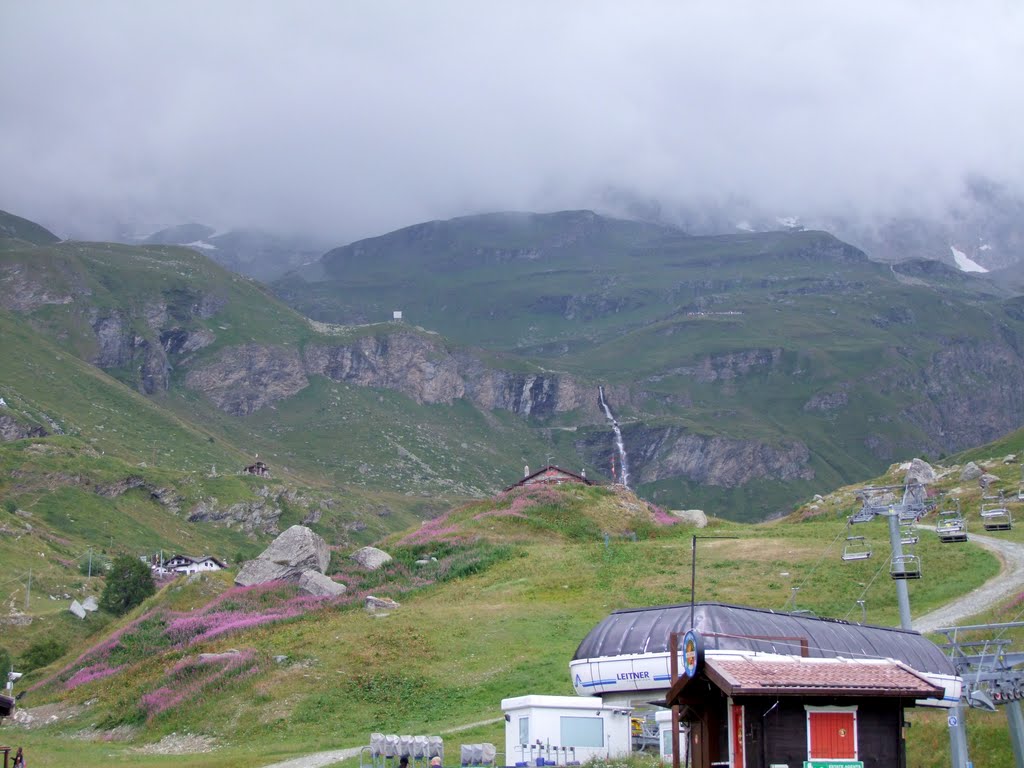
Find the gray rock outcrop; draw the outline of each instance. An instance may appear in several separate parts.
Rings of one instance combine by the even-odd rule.
[[[185,378],[186,387],[202,392],[220,409],[237,416],[249,415],[264,407],[296,394],[307,387],[309,382],[297,350],[288,347],[251,344],[222,349],[211,363],[191,370]]]
[[[979,485],[983,488],[987,488],[994,483],[998,483],[1001,479],[997,476],[989,473],[983,473],[978,479]]]
[[[367,596],[364,603],[365,609],[368,613],[386,615],[387,613],[400,607],[400,604],[394,600],[389,598],[380,598],[373,596]]]
[[[44,437],[49,434],[45,429],[37,425],[28,425],[20,423],[10,416],[6,415],[0,415],[0,442],[4,442],[33,437]]]
[[[351,559],[364,568],[368,570],[377,570],[382,567],[393,559],[389,554],[379,549],[368,546],[357,551],[351,555]]]
[[[692,509],[688,510],[670,510],[670,514],[678,518],[684,523],[690,526],[698,528],[705,528],[708,523],[707,517],[704,511],[699,509]]]
[[[923,485],[927,485],[935,482],[937,475],[932,466],[923,460],[915,457],[911,462],[904,479],[905,484],[917,483]]]
[[[80,619],[84,619],[87,614],[84,608],[78,600],[73,600],[68,610],[75,616]]]
[[[960,477],[960,481],[968,481],[977,479],[981,477],[983,473],[981,469],[974,462],[970,462],[961,470]]]
[[[300,576],[298,582],[299,588],[303,591],[313,596],[325,596],[330,597],[342,595],[347,591],[347,587],[343,584],[335,581],[324,574],[313,571],[305,571]]]
[[[322,574],[330,561],[330,552],[328,546],[322,537],[304,526],[294,525],[285,531],[273,541],[269,547],[254,560],[247,561],[235,579],[235,585],[246,586],[280,580],[297,582],[306,571],[314,571]]]

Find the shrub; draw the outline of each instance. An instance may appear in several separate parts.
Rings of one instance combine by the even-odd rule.
[[[88,555],[80,560],[78,565],[78,569],[82,575],[90,576],[96,576],[105,573],[110,567],[110,561],[105,557],[94,553],[91,558],[91,564]]]
[[[62,656],[67,648],[55,638],[48,638],[37,642],[30,646],[21,656],[21,663],[26,672],[46,666]]]
[[[122,554],[115,557],[112,563],[100,601],[100,608],[119,615],[124,614],[141,603],[148,597],[155,593],[155,584],[148,566],[140,560],[129,555]]]

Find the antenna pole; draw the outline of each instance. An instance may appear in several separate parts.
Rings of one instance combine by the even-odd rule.
[[[692,534],[691,551],[691,592],[689,629],[693,629],[695,606],[695,586],[696,564],[697,536]]]

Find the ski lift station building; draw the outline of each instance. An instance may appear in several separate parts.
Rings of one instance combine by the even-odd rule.
[[[586,704],[567,716],[600,717],[613,741],[602,744],[604,756],[616,757],[622,740],[618,724],[631,710],[656,704],[677,710],[684,734],[679,754],[689,754],[692,768],[817,768],[824,766],[891,768],[905,765],[903,730],[905,708],[917,706],[952,707],[960,701],[961,681],[943,650],[917,632],[717,603],[702,603],[615,611],[603,620],[583,639],[569,667],[576,692]],[[522,697],[503,701],[507,723],[507,760],[532,764],[529,744],[536,745],[538,734],[521,725],[504,705],[530,699],[573,697]],[[562,759],[565,738],[580,738],[574,723],[543,735],[545,747],[558,744],[554,755]],[[672,680],[671,637],[684,638],[687,652],[678,654],[677,678]],[[596,723],[591,725],[590,742],[596,741]]]

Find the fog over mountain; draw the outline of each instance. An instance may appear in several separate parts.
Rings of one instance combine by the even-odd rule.
[[[645,2],[302,2],[59,3],[46,0],[11,0],[0,7],[0,207],[42,222],[64,235],[104,237],[197,221],[216,227],[258,227],[277,232],[306,232],[341,243],[421,221],[489,210],[652,207],[669,220],[675,208],[759,208],[779,214],[870,217],[883,213],[941,215],[964,191],[969,174],[992,179],[1017,196],[1024,192],[1024,157],[1019,140],[1024,112],[1024,6],[1013,1],[713,3]]]

